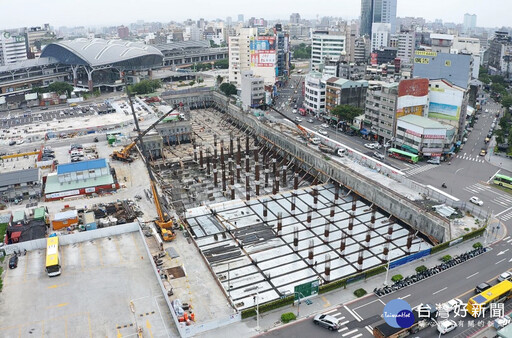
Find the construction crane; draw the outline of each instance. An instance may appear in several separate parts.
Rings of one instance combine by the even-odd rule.
[[[149,162],[149,158],[146,154],[146,150],[144,146],[143,137],[151,128],[176,109],[177,106],[160,118],[147,129],[141,133],[136,114],[134,109],[133,104],[125,78],[125,86],[136,129],[138,133],[137,138],[128,146],[124,150],[129,147],[128,151],[123,152],[129,159],[129,149],[133,148],[137,141],[140,142],[143,159],[150,179],[150,184],[154,200],[158,215],[158,219],[154,221],[161,236],[163,241],[171,241],[175,239],[176,235],[172,230],[173,222],[167,213],[162,210],[162,205],[158,193],[156,185],[156,181]],[[181,102],[178,106],[184,106]]]
[[[126,162],[133,162],[133,158],[130,156],[130,152],[133,147],[154,127],[175,110],[178,106],[174,106],[170,111],[162,115],[157,121],[152,124],[145,130],[136,137],[129,145],[125,146],[122,150],[118,151],[114,151],[111,155],[112,159],[121,161]],[[130,104],[133,110],[132,102],[130,98]]]
[[[309,132],[296,121],[292,121],[300,131],[301,135],[306,141],[310,141],[312,136]],[[264,110],[270,109],[274,111],[282,116],[286,119],[289,120],[287,116],[272,106],[267,104],[264,104],[257,107],[258,108]]]

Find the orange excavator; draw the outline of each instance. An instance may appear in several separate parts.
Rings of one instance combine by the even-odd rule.
[[[168,112],[162,115],[157,121],[152,124],[145,130],[136,137],[129,145],[125,146],[122,150],[118,151],[114,151],[111,155],[112,159],[121,161],[126,162],[133,162],[133,158],[130,155],[132,148],[154,127],[175,110],[178,107],[176,106]]]
[[[292,121],[296,126],[299,130],[301,134],[305,141],[311,141],[312,137],[310,133],[296,121]],[[264,104],[257,107],[259,109],[265,110],[270,109],[274,111],[279,114],[286,119],[289,120],[289,118],[284,114],[272,106],[267,104]]]

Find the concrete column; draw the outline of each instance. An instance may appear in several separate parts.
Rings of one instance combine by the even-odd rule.
[[[210,176],[211,175],[210,168],[210,158],[209,153],[206,159],[207,165],[207,176]]]
[[[214,187],[218,188],[218,179],[217,164],[215,159],[213,162],[213,173]]]
[[[326,220],[325,222],[324,229],[324,241],[325,243],[329,243],[330,224],[330,222]]]
[[[274,183],[275,181],[274,187],[275,191],[274,194],[278,194],[279,192],[279,176],[275,176],[275,180]]]
[[[293,192],[291,198],[291,214],[294,215],[295,215],[296,205],[296,194],[297,193]]]
[[[308,258],[308,264],[310,267],[313,266],[314,252],[314,242],[311,238],[309,241]]]
[[[245,179],[246,183],[246,200],[249,200],[250,198],[250,190],[249,177],[249,173],[246,173],[245,175],[246,181]]]
[[[311,229],[312,214],[312,210],[311,206],[308,206],[307,217],[307,228],[310,229]]]
[[[340,245],[340,254],[341,258],[344,258],[345,256],[346,240],[347,236],[346,236],[345,232],[342,232],[341,236]]]
[[[229,151],[230,157],[233,157],[234,151],[233,137],[230,134],[230,140]]]
[[[315,211],[318,210],[318,189],[315,185],[315,187],[313,187],[313,197],[314,199],[313,204],[313,208]]]
[[[221,140],[220,144],[221,144],[220,156],[221,168],[224,172],[225,168],[225,164],[224,149],[224,140]]]
[[[246,155],[249,155],[249,138],[250,137],[246,136],[245,141],[245,147],[246,149],[245,148]]]
[[[264,169],[265,175],[265,187],[266,189],[269,185],[269,167],[268,163],[269,162],[265,163],[265,171]]]
[[[237,183],[240,183],[241,181],[241,168],[240,164],[237,164],[236,167],[236,173],[237,179]]]
[[[231,190],[231,200],[234,200],[235,198],[235,190],[234,185],[232,185],[230,186]]]
[[[285,165],[283,165],[282,170],[282,186],[285,187],[286,187],[287,175],[286,177],[287,166]]]
[[[407,254],[410,254],[411,252],[412,242],[414,237],[414,233],[410,231],[408,234],[406,249]]]
[[[272,169],[274,177],[278,176],[277,175],[277,160],[276,158],[272,158]]]
[[[364,248],[360,243],[360,249],[357,262],[358,266],[358,268],[357,266],[358,271],[362,271],[363,267],[364,258],[363,254],[364,252]]]
[[[214,158],[216,161],[218,156],[217,143],[217,136],[218,135],[214,134]]]
[[[325,266],[324,270],[325,278],[326,282],[330,282],[330,269],[331,271],[330,264],[330,256],[331,255],[327,254],[325,256]]]
[[[202,169],[204,168],[203,155],[203,150],[201,146],[200,151],[200,160],[199,165],[200,163],[200,168]]]
[[[295,170],[294,177],[294,184],[293,189],[296,190],[298,189],[298,184],[299,180],[298,182],[299,173],[296,171]]]
[[[263,215],[264,223],[267,224],[268,216],[268,202],[265,200],[263,203]]]
[[[237,137],[237,164],[240,165],[241,161],[241,150],[240,137]]]
[[[250,156],[247,154],[245,157],[245,170],[248,174],[250,171],[250,159],[249,161]]]
[[[294,236],[293,243],[294,251],[297,252],[298,252],[299,237],[298,228],[296,227],[294,227]]]
[[[282,234],[282,213],[280,212],[278,212],[277,219],[277,234],[280,238]]]
[[[222,191],[225,192],[226,190],[226,172],[225,167],[222,171]]]
[[[194,158],[194,162],[198,163],[197,162],[198,158],[197,157],[197,149],[196,144],[194,141],[193,146]]]

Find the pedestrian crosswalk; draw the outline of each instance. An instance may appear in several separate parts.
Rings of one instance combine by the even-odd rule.
[[[509,207],[512,206],[512,196],[509,196],[492,190],[491,186],[480,183],[477,183],[464,188],[463,189],[463,190],[476,194],[481,193],[485,191],[491,192],[493,195],[493,197],[491,201],[497,204],[505,207]],[[506,220],[512,218],[512,215],[511,217]]]
[[[408,166],[410,167],[401,171],[407,176],[412,176],[429,170],[434,168],[438,167],[438,165],[432,164],[429,164],[425,165],[418,165]]]
[[[335,309],[324,313],[334,317],[338,320],[338,327],[339,327],[338,331],[341,335],[341,337],[352,338],[358,338],[364,335],[360,332],[358,328],[353,328],[349,329],[346,325],[351,321],[345,317],[341,312],[335,312],[339,309]]]
[[[511,219],[512,219],[512,211],[507,213],[506,213],[499,216],[499,218],[503,221],[507,221]]]
[[[479,155],[473,155],[465,153],[456,157],[459,159],[460,159],[477,162],[478,163],[483,163],[485,162],[484,157],[480,157]]]

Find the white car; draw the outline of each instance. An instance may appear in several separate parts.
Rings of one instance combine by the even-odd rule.
[[[445,334],[452,331],[458,327],[456,326],[458,326],[456,322],[452,320],[444,320],[439,322],[438,321],[437,328],[438,332],[442,333],[440,334]]]
[[[364,144],[364,147],[371,149],[375,149],[376,147],[377,146],[373,143],[368,143]]]
[[[317,137],[313,138],[312,137],[311,142],[312,144],[317,145],[321,143],[321,139]]]
[[[320,126],[323,128],[328,128],[329,126],[329,125],[325,123]]]
[[[511,280],[512,278],[512,273],[511,273],[507,271],[503,273],[498,277],[498,281],[501,282],[505,280]]]
[[[463,301],[459,300],[461,299],[454,298],[443,304],[442,303],[442,307],[448,314],[456,309],[461,309],[464,305]]]
[[[310,119],[307,120],[308,123],[314,123],[314,120],[310,118]]]
[[[483,205],[483,201],[478,198],[479,197],[473,196],[469,199],[470,202],[475,204],[481,206]]]
[[[297,112],[296,108],[295,110],[294,108],[292,111],[293,114],[296,114]]]
[[[327,136],[328,134],[328,132],[322,129],[321,128],[318,132],[322,135]]]
[[[381,160],[382,160],[386,157],[381,153],[376,151],[373,154],[373,156]]]
[[[302,122],[303,121],[300,117],[296,117],[295,120],[297,122]]]

